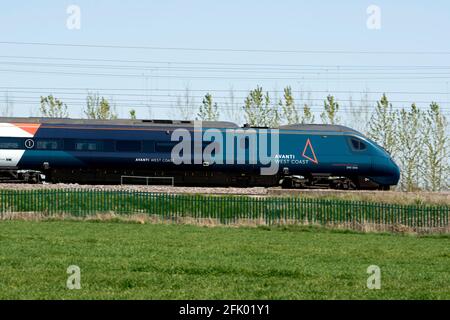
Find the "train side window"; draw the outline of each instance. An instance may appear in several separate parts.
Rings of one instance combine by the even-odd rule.
[[[151,153],[155,152],[155,145],[154,141],[143,141],[143,151],[147,153]]]
[[[59,141],[55,140],[38,140],[36,143],[36,149],[41,150],[55,150],[60,149],[60,145]]]
[[[21,141],[17,139],[4,138],[0,140],[0,149],[20,149],[21,143],[20,143]]]
[[[249,149],[250,141],[249,142],[249,137],[244,137],[240,139],[240,148],[243,149]]]
[[[216,150],[219,152],[221,151],[221,146],[220,142],[216,142],[215,140],[211,141],[203,141],[202,144],[202,150],[204,150],[209,146],[214,144]],[[193,148],[194,150],[194,145]]]
[[[85,141],[81,142],[76,142],[75,145],[75,150],[78,151],[98,151],[100,148],[99,144],[96,142],[88,142]]]
[[[204,149],[213,142],[210,141],[202,141],[202,150],[206,150]],[[195,144],[195,142],[193,145],[194,148]]]
[[[351,142],[353,149],[360,151],[367,149],[367,147],[365,143],[358,139],[351,138]]]
[[[171,153],[173,148],[179,142],[157,142],[155,146],[155,148],[156,152],[163,153]]]
[[[121,152],[141,152],[141,141],[140,141],[120,140],[116,142],[116,151]]]
[[[103,152],[114,152],[115,150],[115,144],[113,140],[103,140],[102,143]]]
[[[212,141],[203,141],[202,143],[202,147],[203,153],[207,147],[211,145],[211,148],[213,148],[211,152],[211,156],[215,158],[216,154],[220,154],[222,152],[220,143],[214,140]]]

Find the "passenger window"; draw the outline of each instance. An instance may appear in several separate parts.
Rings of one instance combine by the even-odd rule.
[[[141,142],[139,141],[117,141],[116,144],[116,150],[120,152],[141,152]]]
[[[98,144],[95,142],[79,142],[75,143],[75,150],[78,151],[97,151],[98,149]]]
[[[11,142],[1,142],[0,145],[0,149],[19,149],[19,143]]]
[[[220,154],[222,152],[221,149],[221,145],[218,141],[212,140],[214,141],[204,141],[202,145],[202,147],[203,153],[207,147],[210,146],[213,148],[211,152],[211,156],[216,158],[216,154]]]
[[[240,139],[240,148],[243,149],[249,149],[250,141],[249,142],[249,137],[245,137]]]
[[[148,153],[152,153],[155,152],[155,143],[152,141],[144,141],[143,144],[143,151]]]
[[[358,139],[351,139],[351,141],[353,149],[360,151],[363,150],[367,149],[367,147],[365,143]]]
[[[58,141],[54,140],[38,140],[36,144],[36,148],[40,150],[57,150],[58,148]]]
[[[155,148],[156,152],[165,153],[171,153],[173,148],[178,142],[157,142]]]
[[[6,138],[8,139],[1,139],[0,142],[0,149],[20,149],[20,141],[15,139],[10,139]]]

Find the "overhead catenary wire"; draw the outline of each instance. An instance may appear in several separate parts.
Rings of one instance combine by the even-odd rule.
[[[170,78],[175,79],[197,79],[220,80],[232,80],[236,81],[243,80],[255,80],[259,81],[272,80],[299,81],[299,80],[306,81],[359,81],[390,81],[394,80],[409,81],[440,79],[450,79],[450,74],[447,76],[436,76],[404,77],[392,78],[394,77],[382,78],[328,78],[324,79],[300,77],[293,77],[289,78],[285,77],[248,77],[204,76],[194,76],[170,75],[172,74],[162,75],[157,74],[152,76],[152,78],[162,78],[166,79]],[[8,69],[0,69],[0,72],[20,73],[37,74],[35,73],[53,75],[76,76],[112,77],[133,78],[142,78],[143,74],[128,74],[106,73],[67,72],[57,71],[30,70]]]
[[[84,94],[88,95],[97,94],[103,97],[108,97],[112,99],[116,102],[131,103],[147,103],[148,101],[144,99],[128,99],[122,100],[114,98],[117,96],[120,97],[126,96],[125,97],[131,96],[136,97],[165,98],[178,98],[176,97],[167,95],[149,94],[129,94],[114,93],[108,94],[85,91]],[[421,104],[428,104],[432,102],[439,104],[445,104],[450,103],[450,101],[443,101],[435,100],[437,101],[413,100],[389,100],[390,103]],[[84,93],[57,92],[61,95],[65,95],[60,99],[63,101],[74,101],[86,100],[86,97],[79,97]],[[35,97],[19,95],[12,95],[11,98],[16,98],[20,99],[29,98],[38,98],[42,96],[53,95],[52,93],[43,93],[39,91],[8,91],[8,93],[32,93],[37,95]],[[302,103],[306,103],[314,101],[324,102],[327,98],[303,98],[303,99],[294,97],[294,100]],[[337,103],[357,103],[359,99],[346,99],[335,97]],[[213,99],[225,100],[229,100],[230,97],[226,96],[213,96]],[[233,98],[238,100],[243,103],[247,96],[234,96]],[[364,99],[364,102],[370,104],[376,104],[379,100]],[[177,103],[180,101],[174,100],[151,100],[155,102],[168,102]],[[203,99],[205,95],[190,95],[189,98],[198,99]],[[282,99],[278,97],[278,100],[274,100],[275,103]],[[68,95],[76,95],[76,97],[66,96]],[[180,98],[184,98],[179,96],[178,96]]]
[[[195,104],[191,103],[187,105],[185,103],[176,101],[152,101],[149,105],[144,102],[138,103],[129,102],[109,101],[112,107],[133,109],[136,108],[147,108],[149,107],[157,109],[168,109],[191,108],[196,110],[200,107],[200,103]],[[344,111],[354,111],[366,113],[371,113],[374,109],[374,105],[358,105],[356,104],[351,107],[343,105],[340,106],[339,110]],[[39,101],[33,100],[24,100],[10,99],[10,103],[33,106],[37,108],[39,105]],[[243,110],[243,105],[230,106],[225,104],[218,106],[219,109],[232,110],[236,110],[238,109]],[[67,107],[78,106],[85,107],[87,102],[77,101],[66,102]],[[319,112],[324,110],[322,105],[307,105],[314,112]],[[393,106],[393,110],[401,110],[402,106]],[[299,111],[303,108],[303,104],[296,107]],[[443,110],[450,110],[447,108],[440,108]]]
[[[436,101],[445,112],[449,110],[448,92],[428,91],[423,88],[416,90],[380,90],[376,91],[364,90],[317,90],[317,83],[346,83],[364,83],[389,82],[395,85],[407,82],[414,84],[429,84],[447,82],[450,77],[450,65],[433,65],[433,60],[426,64],[359,65],[353,64],[298,64],[261,62],[195,61],[163,61],[140,59],[127,59],[97,58],[92,55],[105,51],[77,50],[77,53],[86,53],[88,57],[53,57],[0,55],[0,73],[11,75],[17,74],[32,75],[48,75],[47,79],[58,79],[60,86],[66,77],[74,77],[67,82],[91,77],[97,81],[94,77],[121,79],[149,79],[167,79],[166,88],[155,88],[146,84],[144,88],[88,88],[78,88],[69,86],[57,88],[23,87],[5,86],[0,89],[10,94],[9,102],[21,106],[28,106],[37,111],[40,96],[52,94],[59,98],[70,107],[86,107],[86,92],[96,93],[109,99],[112,105],[120,109],[147,108],[172,110],[185,107],[182,95],[186,94],[196,102],[189,108],[198,109],[205,93],[211,93],[221,109],[228,110],[241,110],[248,92],[258,85],[265,87],[264,92],[273,93],[281,98],[284,90],[268,89],[269,82],[282,81],[291,82],[292,94],[322,94],[321,98],[306,96],[301,99],[295,97],[298,104],[297,108],[301,109],[305,101],[313,112],[323,111],[323,102],[328,94],[335,96],[342,112],[352,112],[371,113],[378,100],[374,100],[373,95],[387,94],[395,111],[414,103],[426,108],[432,101]],[[155,50],[204,52],[302,54],[384,55],[449,55],[450,51],[388,51],[298,50],[211,48],[164,47],[40,42],[16,42],[0,41],[0,45],[33,46],[69,48]],[[198,80],[219,80],[230,83],[239,82],[238,89],[223,89],[216,81],[212,81],[209,88],[203,89],[198,86],[188,90],[179,87],[182,81],[195,81]],[[300,86],[311,82],[316,90],[296,89]],[[341,95],[360,95],[365,97],[350,99],[345,99]],[[256,82],[245,89],[239,81]],[[178,88],[171,88],[171,79],[178,80]],[[391,95],[407,95],[413,97],[395,97],[391,100]],[[135,81],[119,81],[129,86]],[[232,103],[230,92],[237,93]],[[429,101],[427,96],[434,96]],[[129,51],[124,51],[128,57]]]
[[[295,81],[299,83],[309,81],[313,82],[318,81],[390,81],[399,80],[403,81],[445,79],[450,78],[450,73],[442,72],[434,72],[434,70],[450,70],[450,66],[417,65],[405,66],[397,66],[403,72],[372,72],[377,71],[391,70],[394,66],[378,66],[350,65],[346,66],[332,65],[294,65],[301,69],[275,70],[266,66],[283,66],[283,64],[261,64],[217,63],[228,67],[217,67],[211,62],[163,62],[169,64],[168,66],[151,66],[150,70],[160,72],[164,70],[178,73],[191,72],[187,75],[181,74],[169,74],[153,73],[150,78],[187,79],[254,80],[263,82],[269,80],[280,80]],[[147,66],[139,65],[87,64],[17,61],[0,61],[0,63],[18,67],[25,66],[52,67],[60,68],[121,69],[136,69],[145,73],[107,73],[75,72],[39,70],[9,69],[0,69],[0,72],[35,73],[54,75],[82,76],[117,77],[132,77],[141,79],[149,71]],[[70,87],[65,89],[72,92],[76,90],[91,91],[102,91],[101,95],[120,96],[132,96],[152,98],[163,97],[173,97],[173,94],[186,92],[185,89],[165,88],[151,88],[150,90],[126,88],[76,88]],[[448,95],[448,92],[416,91],[399,91],[313,90],[292,90],[292,93],[308,94],[313,93],[342,94],[380,95],[384,93],[396,95],[406,94],[411,95]],[[105,61],[127,63],[139,61],[143,63],[154,63],[146,60],[105,59],[23,56],[4,55],[0,57],[6,59],[36,59],[50,61],[54,59],[61,61],[85,61],[96,62]],[[223,76],[222,73],[232,73],[250,72],[250,74],[264,73],[285,74],[300,74],[298,77],[261,77]],[[237,89],[201,89],[195,88],[187,91],[200,92],[213,92],[215,99],[227,99],[231,97],[216,94],[226,92],[243,92],[247,93],[251,90]],[[423,104],[432,102],[423,100],[408,100],[392,99],[392,103],[414,103]],[[128,99],[122,103],[142,103],[149,104],[148,100],[144,101]],[[215,76],[194,75],[201,72],[216,73],[220,74]],[[345,99],[337,97],[341,103],[358,101],[358,99]],[[323,101],[323,98],[313,98],[309,97],[302,100],[307,101]],[[0,87],[5,91],[14,93],[13,89],[18,87],[6,87]],[[349,78],[345,75],[367,75],[363,78]],[[45,88],[44,90],[57,94],[58,88]],[[142,94],[135,92],[163,92],[167,94]],[[378,101],[365,98],[363,102],[372,104]],[[283,94],[281,90],[263,90],[270,92]],[[246,96],[234,96],[234,100],[243,100]],[[230,67],[250,65],[249,69]],[[433,99],[440,104],[447,104],[450,102]],[[178,103],[170,100],[165,100],[158,103]],[[378,78],[370,77],[369,75],[379,76],[384,75],[388,77]],[[203,98],[203,95],[191,95],[192,98]],[[315,75],[318,77],[301,77],[301,74],[307,75]],[[254,66],[265,66],[266,69],[257,68]],[[328,76],[324,80],[318,76]],[[338,78],[328,77],[338,74]],[[65,95],[73,93],[58,92]],[[41,91],[33,93],[42,95]],[[408,77],[397,77],[402,74]],[[193,69],[193,65],[201,66]],[[170,66],[175,63],[177,67]],[[437,75],[435,76],[422,76],[424,75]],[[139,70],[142,66],[145,70]],[[343,72],[347,70],[352,72]]]
[[[345,69],[350,71],[344,71],[337,67],[333,69],[312,69],[308,68],[302,69],[291,69],[287,70],[273,69],[258,69],[236,68],[224,68],[214,67],[216,68],[170,67],[166,66],[150,67],[134,65],[96,65],[74,64],[47,63],[4,61],[0,61],[0,65],[17,66],[30,66],[67,68],[90,69],[124,70],[138,70],[142,72],[157,71],[166,71],[204,73],[241,73],[246,74],[250,73],[255,74],[275,74],[316,75],[373,75],[450,75],[450,68],[445,72],[430,72],[414,71],[410,72],[398,71],[392,71],[391,67],[387,73],[388,68],[379,70],[378,72],[368,71],[364,69],[359,70],[355,69]]]
[[[230,67],[207,67],[201,66],[191,67],[187,67],[180,64],[176,67],[168,65],[150,66],[139,65],[83,64],[65,63],[24,61],[6,61],[2,60],[0,64],[19,67],[24,66],[52,67],[61,68],[96,69],[131,70],[139,70],[140,74],[124,74],[82,73],[87,75],[104,76],[140,77],[146,72],[160,71],[200,73],[216,73],[215,77],[209,76],[188,76],[196,78],[216,78],[221,79],[220,75],[229,73],[256,74],[291,74],[299,76],[306,75],[313,76],[326,75],[328,80],[332,80],[327,76],[332,75],[346,76],[344,75],[382,75],[393,76],[404,75],[409,76],[409,80],[413,75],[417,78],[435,78],[433,77],[417,77],[428,75],[448,76],[450,74],[446,70],[450,70],[450,66],[433,67],[431,70],[441,70],[441,72],[427,71],[423,67],[416,69],[401,67],[401,71],[393,71],[394,66],[389,66],[373,68],[365,67],[361,69],[356,66],[335,66],[331,67],[319,66],[310,66],[299,69],[295,69],[291,67],[287,69],[274,68],[266,69],[268,68]],[[75,75],[77,73],[57,71],[13,69],[7,69],[3,72],[27,72],[67,74]],[[161,75],[159,74],[154,77],[186,77],[186,75]],[[274,79],[279,80],[287,79],[291,80],[294,78],[275,77],[265,78],[270,80]],[[12,59],[17,58],[14,56],[3,56]],[[234,80],[243,77],[235,77]],[[265,79],[259,76],[258,79]],[[438,78],[447,78],[445,77],[435,77]],[[49,57],[45,60],[51,60]],[[246,79],[254,79],[252,78],[243,78]],[[44,59],[40,56],[39,59]]]
[[[68,68],[108,69],[123,70],[135,70],[146,71],[155,70],[193,72],[240,73],[248,72],[257,73],[264,73],[297,74],[301,73],[310,74],[318,74],[322,73],[343,75],[350,74],[359,74],[392,75],[402,74],[409,75],[416,74],[420,75],[435,74],[447,74],[450,70],[450,66],[397,66],[362,67],[356,66],[343,66],[339,65],[331,66],[312,65],[299,67],[271,67],[239,66],[227,67],[211,65],[205,66],[201,65],[181,64],[175,67],[169,64],[154,65],[150,66],[146,65],[110,64],[86,64],[24,61],[8,61],[2,60],[0,64],[19,66],[34,66]],[[425,70],[449,70],[444,72],[422,72]],[[53,60],[49,58],[45,60]]]
[[[14,86],[0,86],[0,90],[11,92],[15,90],[33,90],[56,91],[60,90],[77,91],[87,91],[102,92],[107,91],[130,92],[137,92],[148,91],[141,88],[126,88],[88,87],[90,86],[82,87],[36,87]],[[347,90],[311,90],[307,89],[301,90],[294,90],[293,88],[292,93],[328,93],[330,94],[335,93],[344,94],[348,93],[353,94],[384,94],[415,95],[447,95],[449,92],[429,91],[375,91],[367,90],[369,91]],[[235,92],[243,92],[248,93],[251,89],[217,89],[207,88],[203,89],[195,88],[189,88],[189,92],[228,92],[232,91]],[[186,92],[186,88],[179,89],[173,88],[152,88],[151,91],[164,92],[175,92],[182,93]],[[280,90],[269,89],[264,91],[269,93],[278,92],[283,92]]]
[[[397,51],[365,50],[311,50],[289,49],[259,49],[237,48],[228,48],[184,47],[173,47],[155,46],[133,45],[101,44],[75,43],[36,42],[6,41],[0,41],[0,44],[4,45],[29,46],[62,47],[67,47],[71,48],[76,47],[80,48],[115,49],[149,50],[176,51],[211,52],[261,53],[282,54],[280,53],[291,54],[336,54],[353,55],[357,54],[364,55],[443,55],[450,55],[450,51],[445,50],[427,51],[415,51],[401,50]]]
[[[333,65],[329,64],[296,64],[252,63],[241,63],[219,62],[195,61],[167,61],[145,60],[116,59],[94,58],[80,58],[48,56],[22,56],[0,55],[0,58],[13,59],[49,60],[52,61],[73,61],[96,62],[123,63],[135,63],[168,65],[183,65],[208,66],[236,66],[241,67],[245,66],[252,67],[271,67],[276,68],[285,67],[290,69],[298,67],[298,68],[339,69],[343,70],[348,69],[360,69],[364,70],[369,69],[385,69],[392,70],[393,68],[404,69],[450,69],[450,65],[351,65],[337,64]],[[145,68],[154,66],[141,66]]]

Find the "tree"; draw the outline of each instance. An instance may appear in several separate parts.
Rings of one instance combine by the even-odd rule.
[[[228,91],[228,96],[225,102],[226,112],[227,117],[232,121],[238,124],[242,124],[243,121],[242,116],[242,112],[241,105],[236,99],[233,87],[229,87],[231,88]]]
[[[357,114],[356,105],[355,107],[353,99],[352,95],[349,95],[347,106],[348,107],[347,116],[343,121],[344,124],[355,129],[355,124],[353,123],[354,119],[358,118],[361,115]]]
[[[117,119],[117,115],[111,106],[109,101],[103,97],[99,97],[98,93],[93,94],[89,93],[87,97],[86,108],[84,112],[88,119],[104,119],[102,120],[111,119]]]
[[[267,91],[264,95],[262,87],[258,87],[250,92],[245,100],[245,104],[243,108],[245,113],[245,117],[247,122],[250,126],[275,127],[279,126],[279,115],[278,108],[271,105],[270,95]]]
[[[50,95],[46,97],[41,96],[40,101],[40,111],[43,117],[58,118],[67,118],[68,116],[68,109],[66,104],[65,104],[60,100],[56,98],[55,98],[51,95]]]
[[[300,123],[303,124],[313,124],[315,121],[315,117],[312,112],[311,109],[307,103],[305,103],[302,109],[302,114]]]
[[[315,121],[315,117],[310,106],[313,104],[312,95],[311,91],[309,91],[301,90],[299,96],[299,101],[302,101],[303,106],[301,110],[300,119],[300,123],[303,124],[313,124]],[[306,99],[304,98],[306,93]]]
[[[183,96],[179,96],[177,99],[177,105],[181,120],[192,120],[192,119],[194,115],[194,110],[193,106],[195,102],[194,98],[191,96],[189,87],[187,85],[186,87]]]
[[[397,132],[398,144],[402,146],[397,155],[397,158],[401,167],[401,175],[400,186],[403,191],[414,191],[419,189],[420,177],[419,168],[421,167],[420,163],[423,159],[422,155],[423,137],[421,133],[421,127],[423,124],[423,113],[417,108],[415,104],[412,104],[410,111],[403,109],[397,114]]]
[[[4,117],[11,117],[13,114],[14,105],[12,99],[11,101],[9,93],[7,90],[5,93],[4,99],[4,103],[5,101],[4,107],[1,112],[1,115]]]
[[[337,115],[337,114],[339,110],[339,105],[335,100],[334,96],[330,95],[328,95],[326,100],[324,102],[324,110],[321,114],[322,123],[327,124],[336,124],[340,122],[340,120]]]
[[[211,94],[207,93],[204,97],[198,113],[198,118],[203,121],[217,121],[219,117],[218,107],[217,103],[213,103],[213,99]]]
[[[242,124],[243,120],[242,115],[242,110],[241,105],[236,99],[233,87],[229,87],[231,88],[228,91],[228,96],[225,101],[226,112],[227,118],[234,122],[238,124]]]
[[[296,107],[294,98],[292,94],[292,90],[290,86],[289,86],[284,89],[284,93],[283,100],[280,99],[279,104],[280,107],[282,111],[282,117],[284,121],[288,124],[296,124],[300,122],[300,118],[297,110]]]
[[[438,104],[433,102],[430,107],[425,116],[425,125],[423,126],[424,146],[425,147],[423,157],[424,161],[424,165],[422,169],[422,175],[425,181],[425,186],[427,190],[436,191],[446,190],[449,186],[449,182],[448,177],[450,173],[449,160],[450,155],[449,148],[449,138],[446,132],[448,123]]]
[[[369,123],[371,115],[371,111],[373,108],[369,100],[369,95],[368,93],[369,89],[365,89],[367,90],[361,95],[360,104],[360,110],[359,108],[358,112],[360,115],[359,119],[354,120],[357,121],[363,124],[360,128],[361,132],[362,132],[367,135],[368,129],[367,123],[368,124]]]
[[[349,116],[347,120],[348,126],[362,133],[367,134],[368,126],[370,119],[370,115],[373,108],[371,107],[367,90],[362,93],[360,97],[359,104],[354,104],[358,102],[352,98],[351,94],[349,97],[348,107],[349,111]]]
[[[394,157],[397,150],[396,141],[396,115],[393,110],[392,105],[387,98],[385,94],[383,94],[382,98],[378,101],[373,114],[370,120],[369,124],[368,137],[370,138],[383,147],[388,152]]]
[[[129,111],[130,119],[132,120],[136,120],[137,118],[136,114],[136,110],[133,109]]]

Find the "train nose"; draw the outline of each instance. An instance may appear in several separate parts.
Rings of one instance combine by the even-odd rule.
[[[373,177],[374,181],[382,185],[397,185],[400,179],[400,169],[396,163],[389,157],[378,157],[374,159],[373,168],[374,175]]]

